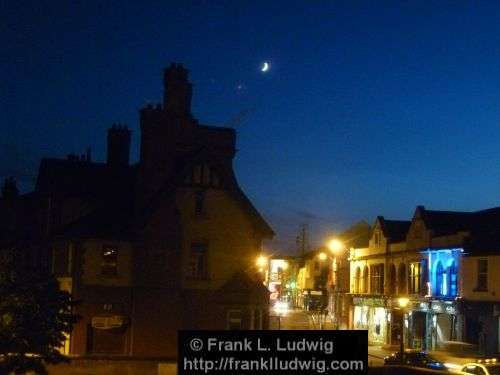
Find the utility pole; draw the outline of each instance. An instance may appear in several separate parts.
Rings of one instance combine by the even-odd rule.
[[[308,228],[307,224],[302,224],[300,227],[300,231],[298,236],[296,238],[296,243],[301,256],[303,256],[308,249],[308,240],[307,236],[308,236],[307,232]]]

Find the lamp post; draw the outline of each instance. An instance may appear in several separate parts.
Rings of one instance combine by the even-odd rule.
[[[405,318],[406,312],[405,310],[409,302],[409,299],[405,297],[400,297],[402,298],[398,298],[398,303],[402,313],[400,340],[400,352],[401,364],[404,364],[404,342]]]
[[[256,260],[255,263],[256,267],[262,278],[263,283],[268,287],[269,287],[268,273],[269,263],[268,257],[267,257],[263,255],[259,255]]]
[[[337,330],[344,322],[344,316],[340,308],[341,304],[349,290],[349,275],[347,257],[345,253],[348,249],[345,243],[341,240],[337,238],[334,238],[329,241],[327,245],[334,258],[334,263],[332,273],[332,282],[333,286],[332,291],[333,296],[330,301],[334,325]]]

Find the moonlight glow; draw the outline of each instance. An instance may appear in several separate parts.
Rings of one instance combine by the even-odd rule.
[[[270,68],[270,64],[268,62],[264,62],[261,68],[262,73],[263,72],[267,72]]]

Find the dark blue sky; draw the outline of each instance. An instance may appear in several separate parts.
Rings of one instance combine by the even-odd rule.
[[[193,111],[203,124],[226,124],[242,110],[251,110],[238,129],[238,155],[234,165],[242,187],[280,235],[273,245],[278,248],[291,244],[300,223],[308,222],[317,244],[327,235],[364,218],[371,223],[377,214],[392,218],[410,218],[417,203],[433,209],[473,210],[500,205],[500,7],[497,2],[347,1],[215,1],[101,2],[36,1],[28,2],[5,1],[0,4],[1,77],[0,106],[0,176],[17,175],[25,190],[31,186],[41,156],[63,156],[92,147],[94,160],[105,159],[105,130],[114,122],[126,123],[134,130],[133,159],[138,160],[138,109],[146,103],[160,101],[162,93],[161,69],[172,61],[183,62],[190,70],[195,85]],[[260,73],[259,66],[265,60],[273,65],[267,74]]]

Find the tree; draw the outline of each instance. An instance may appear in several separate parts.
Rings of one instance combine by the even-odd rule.
[[[77,318],[72,311],[74,304],[69,293],[60,290],[58,280],[49,274],[38,271],[32,267],[20,266],[16,263],[12,252],[1,252],[0,257],[0,374],[23,374],[29,371],[39,374],[47,374],[46,365],[70,361],[60,351]]]

